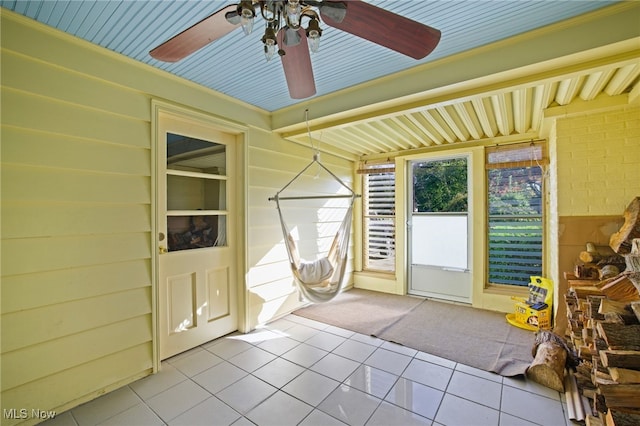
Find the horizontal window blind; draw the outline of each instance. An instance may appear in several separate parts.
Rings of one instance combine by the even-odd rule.
[[[362,165],[358,171],[363,177],[363,269],[371,271],[390,272],[395,272],[395,164],[385,163]]]
[[[486,159],[488,198],[488,283],[527,286],[531,276],[538,276],[542,274],[543,226],[543,205],[542,201],[543,169],[548,162],[545,141],[537,141],[486,148]]]

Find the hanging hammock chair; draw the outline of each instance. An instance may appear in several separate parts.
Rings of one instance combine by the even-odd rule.
[[[346,269],[349,241],[350,236],[354,201],[358,196],[340,179],[319,161],[319,154],[315,153],[312,161],[275,195],[268,200],[276,202],[284,239],[294,279],[303,297],[313,303],[321,303],[329,301],[339,294],[343,286]],[[345,215],[334,237],[330,248],[326,256],[315,260],[305,260],[301,258],[297,245],[283,217],[281,202],[287,200],[330,199],[333,198],[349,198]],[[315,163],[349,191],[348,195],[323,195],[284,197],[279,195]]]

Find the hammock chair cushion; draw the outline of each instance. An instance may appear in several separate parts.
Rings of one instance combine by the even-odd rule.
[[[318,283],[330,278],[334,271],[333,266],[327,257],[323,257],[314,261],[301,261],[298,270],[300,280],[305,283]]]

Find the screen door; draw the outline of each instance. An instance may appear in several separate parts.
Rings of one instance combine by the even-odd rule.
[[[470,239],[468,198],[469,190],[469,174],[468,157],[432,158],[409,161],[409,198],[407,232],[409,244],[409,294],[438,298],[467,303],[471,302],[472,286],[469,255]]]

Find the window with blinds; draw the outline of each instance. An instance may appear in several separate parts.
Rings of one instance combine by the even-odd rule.
[[[545,141],[539,141],[486,148],[486,171],[488,194],[488,283],[493,284],[502,284],[520,286],[527,286],[531,276],[541,276],[542,272],[544,223],[543,218],[543,180],[545,167],[548,163]]]
[[[395,272],[395,169],[394,164],[384,163],[386,164],[365,164],[358,172],[363,174],[363,189],[362,193],[363,213],[363,270],[379,272],[386,272],[391,273]]]

